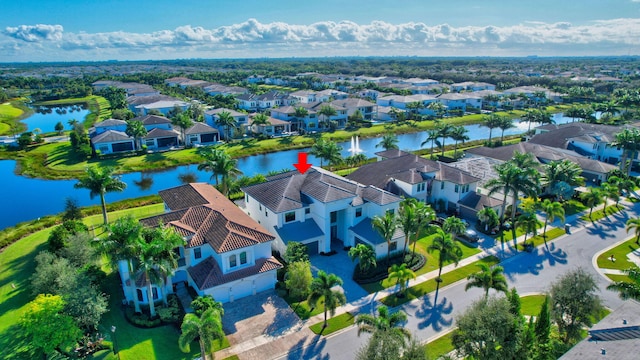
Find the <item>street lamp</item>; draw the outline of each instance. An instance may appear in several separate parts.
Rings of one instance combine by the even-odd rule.
[[[111,326],[112,337],[113,343],[113,348],[114,354],[116,354],[119,360],[120,358],[117,346],[116,330],[116,326]]]

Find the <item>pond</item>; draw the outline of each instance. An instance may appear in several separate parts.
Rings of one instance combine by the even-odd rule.
[[[74,188],[75,180],[47,180],[28,178],[14,174],[15,161],[3,160],[0,164],[0,185],[3,190],[2,201],[2,216],[0,216],[0,229],[43,216],[61,212],[64,208],[64,202],[67,197],[75,198],[81,206],[94,205],[99,204],[99,198],[90,199],[88,190]],[[120,193],[110,193],[105,196],[108,202],[154,194],[164,189],[190,182],[210,182],[211,173],[197,170],[197,165],[187,165],[165,170],[150,172],[138,172],[121,175],[122,180],[128,184],[127,189]],[[293,169],[299,152],[307,152],[308,148],[251,156],[238,159],[238,167],[247,177],[276,170]],[[423,148],[421,144],[426,138],[425,132],[398,135],[400,149],[411,151]],[[359,140],[360,148],[367,157],[373,157],[374,153],[383,150],[374,146],[380,142],[380,138],[372,138]],[[488,139],[489,129],[474,125],[466,125],[471,140]],[[517,127],[505,131],[505,135],[521,134],[527,130],[528,124],[515,121]],[[570,122],[573,120],[556,113],[554,120],[558,123]],[[343,156],[349,156],[350,141],[338,144],[343,147]],[[310,155],[307,160],[314,165],[319,165],[321,161]],[[492,136],[497,139],[500,135],[500,129],[494,129]],[[447,140],[447,144],[453,143]]]
[[[37,106],[33,107],[34,113],[21,121],[27,125],[27,130],[32,131],[35,129],[40,129],[41,133],[55,132],[55,126],[59,121],[64,125],[65,129],[70,129],[68,121],[74,119],[81,123],[90,112],[83,103],[78,105],[64,106]]]

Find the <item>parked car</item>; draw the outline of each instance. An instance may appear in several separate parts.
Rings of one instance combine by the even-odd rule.
[[[475,230],[469,229],[468,228],[465,232],[459,235],[460,238],[470,243],[474,243],[478,242],[480,238],[478,234]]]
[[[435,225],[442,226],[444,223],[445,219],[442,217],[438,217],[436,218],[430,222],[431,225]]]

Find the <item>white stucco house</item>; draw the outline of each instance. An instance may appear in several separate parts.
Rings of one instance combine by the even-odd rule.
[[[164,286],[157,284],[152,285],[153,301],[161,300],[164,295],[173,292],[173,285],[182,282],[188,284],[200,295],[212,295],[216,301],[226,303],[275,288],[277,270],[283,266],[271,254],[271,243],[274,238],[264,227],[257,223],[208,183],[193,183],[161,191],[160,194],[169,212],[139,221],[145,226],[152,227],[163,225],[173,228],[184,237],[186,244],[175,250],[179,255],[178,268],[169,278]],[[133,278],[126,262],[121,261],[118,266],[126,301],[149,304],[148,293],[143,280]]]
[[[112,130],[107,130],[92,137],[90,141],[93,149],[103,155],[134,150],[134,139],[122,131]]]
[[[371,186],[367,186],[349,180],[317,167],[313,167],[303,174],[297,171],[284,173],[267,178],[267,182],[243,188],[245,195],[244,211],[250,216],[274,234],[276,239],[273,243],[273,249],[283,254],[289,242],[298,242],[306,245],[310,254],[327,253],[332,252],[332,245],[339,248],[354,246],[361,242],[374,248],[378,259],[387,256],[388,243],[371,226],[372,219],[376,216],[382,216],[387,212],[397,212],[401,198],[384,190]],[[404,234],[398,229],[392,238],[390,250],[392,254],[402,250],[404,243]]]

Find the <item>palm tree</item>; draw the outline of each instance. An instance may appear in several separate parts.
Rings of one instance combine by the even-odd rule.
[[[264,126],[269,124],[269,116],[263,113],[259,113],[254,116],[253,116],[251,124],[252,124],[252,129],[255,125],[256,129],[256,133],[258,131],[257,130],[260,126]]]
[[[417,200],[414,204],[415,209],[414,210],[416,215],[415,218],[416,228],[413,234],[414,235],[412,240],[410,239],[413,243],[412,258],[415,258],[416,250],[416,244],[422,231],[436,216],[435,212],[431,206],[425,203]]]
[[[600,188],[590,187],[588,192],[581,193],[580,197],[584,204],[590,208],[589,217],[590,219],[594,207],[600,203],[601,203],[604,197],[602,190]]]
[[[364,332],[367,333],[374,333],[378,331],[387,331],[403,339],[403,341],[410,339],[411,335],[409,331],[401,326],[407,321],[407,316],[405,312],[401,310],[391,313],[386,306],[383,305],[378,308],[378,316],[375,316],[367,314],[359,314],[354,322],[358,325],[358,335]]]
[[[294,115],[296,118],[298,123],[297,126],[297,131],[300,131],[302,128],[302,124],[304,123],[304,119],[308,116],[309,112],[305,107],[300,106],[295,108],[295,112]]]
[[[222,329],[221,311],[216,308],[210,308],[203,313],[200,317],[191,313],[185,315],[181,328],[182,332],[178,340],[179,347],[184,352],[190,352],[190,343],[196,339],[199,341],[201,354],[203,360],[207,360],[209,357],[213,360],[213,341],[224,338],[224,333]]]
[[[453,239],[456,239],[457,235],[464,233],[466,229],[466,225],[461,219],[454,216],[449,216],[451,217],[446,218],[443,223],[442,228],[445,232],[450,233]]]
[[[504,131],[508,129],[514,128],[515,126],[510,118],[506,117],[503,117],[500,122],[498,126],[501,130],[501,144],[503,144],[504,135]]]
[[[485,185],[489,191],[489,195],[493,195],[497,192],[501,192],[505,195],[502,203],[501,216],[503,223],[506,216],[506,207],[509,194],[514,193],[518,196],[515,183],[518,179],[519,173],[519,169],[509,162],[506,162],[495,166],[498,177],[488,180]]]
[[[640,301],[640,269],[636,267],[632,267],[624,270],[622,270],[623,274],[627,275],[632,282],[622,281],[616,282],[607,286],[607,290],[611,290],[619,292],[619,297],[624,300],[632,299]]]
[[[540,205],[540,209],[545,215],[545,220],[543,232],[543,238],[546,245],[546,236],[547,238],[546,232],[547,226],[549,222],[553,222],[557,218],[564,222],[565,216],[564,218],[565,212],[563,207],[560,202],[553,202],[546,198]]]
[[[161,223],[156,227],[143,232],[144,236],[146,233],[147,242],[151,242],[156,247],[154,257],[157,270],[161,276],[162,287],[161,288],[163,303],[167,305],[167,296],[165,295],[167,279],[173,275],[178,266],[178,260],[179,256],[175,251],[175,249],[185,244],[185,241],[181,235],[179,235],[173,227],[165,226]]]
[[[421,146],[423,146],[429,142],[431,142],[431,146],[430,157],[431,159],[433,157],[434,147],[436,144],[439,148],[441,145],[438,139],[439,139],[439,135],[438,131],[434,129],[435,130],[431,130],[427,131],[427,139],[421,143]]]
[[[309,152],[311,154],[319,158],[321,162],[320,166],[323,167],[323,160],[325,160],[331,165],[335,164],[339,164],[342,160],[341,154],[342,148],[336,143],[332,141],[328,141],[321,138],[317,141],[316,141]]]
[[[445,123],[440,123],[437,127],[436,129],[439,135],[442,139],[442,152],[441,156],[444,156],[445,148],[445,139],[449,137],[450,137],[453,127],[452,125]]]
[[[553,161],[543,166],[543,173],[541,179],[541,185],[549,193],[558,196],[562,201],[564,198],[564,193],[563,188],[567,188],[573,191],[573,187],[584,185],[585,181],[584,177],[582,175],[582,170],[579,165],[569,160],[563,160],[559,161]]]
[[[571,106],[570,108],[565,111],[564,115],[571,118],[573,123],[574,121],[575,123],[575,118],[580,118],[581,116],[581,109],[577,106]]]
[[[380,147],[384,148],[385,151],[392,149],[398,149],[398,141],[397,137],[396,138],[395,134],[386,133],[381,140],[381,142],[375,145],[376,148]]]
[[[242,171],[238,169],[237,164],[237,159],[232,159],[229,155],[221,158],[216,162],[216,166],[215,170],[216,174],[220,174],[221,178],[220,191],[226,196],[228,196],[232,185],[233,180],[242,175]]]
[[[622,157],[620,163],[620,170],[628,176],[631,170],[631,164],[627,165],[627,159],[631,158],[632,159],[634,158],[634,154],[640,149],[640,130],[633,128],[631,129],[627,128],[618,133],[614,135],[616,140],[610,145],[613,147],[618,147],[623,150]]]
[[[499,224],[499,218],[495,210],[491,207],[487,207],[477,212],[477,216],[478,220],[481,224],[485,225],[485,232],[489,231],[489,229]]]
[[[407,286],[407,282],[411,279],[415,279],[416,275],[411,269],[407,268],[405,263],[400,264],[393,264],[388,270],[389,275],[388,278],[390,280],[396,279],[396,284],[399,288],[399,290],[396,294],[397,297],[401,297],[403,294]]]
[[[193,125],[193,122],[187,113],[183,112],[180,112],[171,118],[171,121],[172,125],[179,127],[181,131],[181,139],[184,144],[185,141],[185,130]]]
[[[137,149],[141,147],[140,142],[140,138],[141,138],[147,135],[147,131],[142,122],[137,120],[131,120],[127,122],[125,133],[129,136],[133,137],[136,148]]]
[[[331,117],[337,115],[337,111],[332,106],[328,105],[323,105],[319,110],[318,112],[317,112],[319,116],[323,116],[324,118],[325,127],[328,127],[328,123]]]
[[[528,122],[528,133],[531,129],[531,124],[532,122],[536,122],[538,118],[538,111],[535,109],[528,109],[524,111],[526,112],[521,116],[520,122]]]
[[[606,182],[601,185],[601,189],[603,196],[603,207],[602,211],[606,216],[606,212],[607,204],[609,199],[615,200],[616,202],[619,201],[619,190],[617,186],[611,183],[607,182]]]
[[[387,263],[391,262],[390,261],[390,255],[391,241],[393,237],[398,226],[396,216],[390,212],[386,212],[384,216],[376,216],[373,218],[372,225],[375,230],[380,234],[387,243]]]
[[[449,262],[453,262],[456,266],[463,255],[460,245],[452,238],[451,234],[447,233],[438,226],[435,230],[435,235],[432,243],[427,247],[427,251],[431,253],[435,251],[439,252],[438,261],[439,271],[436,280],[438,284],[437,287],[439,290],[439,285],[441,281],[441,274],[444,263]]]
[[[225,128],[225,140],[229,141],[230,139],[230,129],[232,128],[236,128],[236,120],[231,114],[231,113],[225,110],[220,112],[215,120],[215,123],[219,126],[221,126]]]
[[[469,140],[470,139],[468,135],[465,134],[469,131],[463,126],[455,126],[451,131],[450,136],[454,141],[455,142],[454,147],[454,157],[456,157],[457,152],[458,142],[462,142],[464,145],[464,142]]]
[[[348,255],[353,262],[357,257],[358,261],[358,266],[361,273],[366,273],[369,269],[377,267],[376,256],[375,252],[370,246],[363,244],[357,244],[356,246],[349,249]]]
[[[217,186],[219,173],[217,172],[218,166],[218,162],[223,158],[228,156],[224,150],[211,147],[199,147],[196,152],[199,155],[204,158],[204,162],[198,165],[197,169],[201,171],[208,171],[212,172],[210,179],[214,179]]]
[[[324,317],[323,330],[327,325],[327,312],[329,311],[332,317],[333,316],[337,307],[346,303],[346,298],[343,292],[331,289],[334,287],[343,285],[342,279],[334,274],[327,274],[323,271],[321,269],[313,280],[310,287],[310,293],[307,300],[310,306],[315,307],[320,299],[323,299],[324,309]]]
[[[501,123],[502,123],[504,116],[499,115],[494,113],[491,114],[483,117],[483,121],[481,125],[482,126],[489,128],[489,136],[488,143],[491,144],[492,136],[492,131],[494,128],[498,128]]]
[[[157,256],[161,251],[159,244],[153,241],[149,243],[142,241],[137,244],[136,252],[136,256],[133,260],[133,274],[132,278],[137,284],[140,280],[147,288],[147,296],[151,318],[156,316],[153,294],[153,284],[160,284],[164,278],[164,269],[161,269],[157,260]]]
[[[501,266],[489,267],[487,264],[481,263],[476,264],[480,268],[480,272],[471,274],[466,278],[470,281],[465,285],[465,291],[473,287],[483,288],[485,291],[485,299],[488,298],[488,294],[490,289],[507,293],[508,287],[506,279],[504,275],[504,268]]]
[[[410,240],[411,236],[416,234],[419,230],[418,216],[416,207],[416,203],[419,202],[414,198],[405,198],[400,204],[397,221],[398,225],[402,230],[405,236],[405,243],[403,249],[403,259],[406,254],[406,249]]]
[[[446,106],[442,104],[442,103],[438,101],[434,101],[427,106],[427,108],[435,113],[437,118],[442,118],[446,111]]]
[[[111,192],[120,192],[124,191],[127,185],[118,177],[113,175],[114,171],[113,167],[104,167],[95,166],[91,167],[87,167],[85,176],[78,181],[74,186],[76,188],[84,188],[90,190],[90,198],[92,199],[99,194],[101,202],[104,224],[108,224],[107,212],[105,198],[105,194]]]
[[[636,244],[640,245],[640,218],[633,218],[635,219],[631,219],[627,220],[626,225],[626,231],[628,234],[630,230],[634,230],[635,232],[636,240]]]
[[[521,228],[525,233],[525,237],[523,243],[526,246],[527,237],[530,232],[533,236],[537,236],[537,230],[540,224],[540,222],[537,217],[535,213],[531,212],[526,212],[528,213],[524,213],[518,217],[515,223],[516,228]]]

